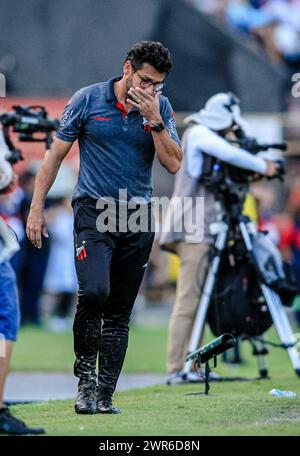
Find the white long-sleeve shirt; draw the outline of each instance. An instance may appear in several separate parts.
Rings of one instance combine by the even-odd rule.
[[[203,159],[203,153],[213,156],[225,162],[237,167],[253,171],[261,174],[265,174],[267,165],[265,160],[231,144],[211,130],[205,126],[201,125],[192,126],[185,137],[185,148],[187,156],[187,171],[190,176],[194,178],[199,178],[201,175]]]

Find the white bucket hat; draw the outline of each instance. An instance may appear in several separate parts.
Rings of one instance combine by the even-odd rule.
[[[242,119],[239,105],[240,101],[233,93],[229,92],[227,93],[219,93],[209,98],[205,105],[205,107],[199,111],[183,119],[185,123],[194,122],[204,125],[214,130],[221,130],[232,127],[233,122],[244,129],[246,126],[246,122]]]

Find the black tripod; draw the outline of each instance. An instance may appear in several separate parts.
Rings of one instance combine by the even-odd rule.
[[[254,265],[257,272],[257,279],[264,299],[283,347],[287,350],[289,356],[293,367],[297,375],[300,376],[300,358],[296,346],[297,342],[293,333],[288,319],[279,296],[273,289],[266,285],[260,272],[260,266],[253,248],[253,242],[259,233],[254,223],[246,216],[242,215],[242,210],[244,201],[249,188],[249,184],[240,184],[234,183],[227,178],[224,179],[223,185],[213,186],[218,189],[216,195],[216,199],[220,202],[225,214],[222,220],[214,225],[216,237],[214,247],[213,258],[206,278],[188,348],[188,353],[194,352],[199,346],[203,334],[208,312],[219,271],[222,255],[227,246],[230,235],[232,232],[236,233],[245,246],[248,256]],[[267,377],[268,373],[267,369],[266,358],[267,351],[265,339],[263,335],[260,340],[250,339],[254,347],[254,352],[257,356],[260,375],[262,377]],[[188,360],[185,365],[182,373],[186,374],[190,372],[193,364],[192,360]]]

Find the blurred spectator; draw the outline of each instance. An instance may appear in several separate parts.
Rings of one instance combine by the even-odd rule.
[[[13,193],[6,195],[0,197],[0,213],[8,224],[13,228],[17,235],[21,249],[11,261],[13,267],[17,275],[20,301],[21,315],[21,324],[27,323],[36,325],[40,324],[40,298],[42,290],[43,279],[47,262],[49,247],[49,242],[46,242],[43,251],[34,248],[25,235],[25,226],[34,186],[35,173],[28,169],[19,177],[19,186]]]
[[[41,315],[40,300],[42,292],[43,282],[49,254],[50,244],[50,240],[46,238],[43,249],[36,249],[25,236],[21,243],[21,252],[22,258],[18,268],[18,273],[21,311],[21,324],[41,325]],[[20,214],[23,224],[25,230],[26,223],[33,193],[35,178],[35,172],[29,169],[20,176],[20,185],[23,191],[23,196],[20,205]]]
[[[260,183],[253,186],[252,190],[257,202],[258,207],[259,215],[258,225],[260,230],[267,231],[269,236],[274,243],[274,244],[278,246],[280,242],[280,234],[277,225],[276,217],[275,217],[273,209],[276,201],[276,193],[274,187],[271,186],[265,183]]]
[[[262,44],[270,58],[274,63],[283,61],[295,71],[300,67],[300,0],[215,0],[211,1],[205,0],[185,0],[205,14],[213,15],[215,18],[220,19],[230,27],[251,35]]]
[[[47,218],[48,230],[51,240],[50,253],[46,272],[44,280],[44,291],[53,296],[54,304],[54,310],[53,315],[49,322],[50,329],[57,332],[63,331],[70,328],[70,322],[69,318],[74,302],[77,290],[77,281],[74,263],[73,240],[72,236],[73,224],[73,216],[71,204],[68,198],[62,198],[56,200],[52,207],[47,211]]]
[[[298,284],[298,296],[296,300],[294,309],[297,322],[300,327],[300,181],[297,181],[293,187],[290,195],[288,207],[291,214],[292,218],[284,223],[281,228],[281,246],[285,253],[285,256],[290,258],[295,276]]]
[[[19,242],[21,246],[24,241],[25,237],[25,230],[24,225],[21,214],[20,207],[24,194],[23,190],[18,186],[17,189],[12,193],[5,195],[0,195],[0,215],[6,222],[15,232]],[[13,257],[11,260],[11,263],[18,277],[22,264],[23,253],[20,249]]]
[[[227,7],[228,1],[229,0],[186,0],[186,2],[190,4],[200,11],[204,13],[209,15],[213,15],[217,17],[223,18]]]
[[[19,185],[13,193],[0,196],[0,214],[16,233],[21,248],[10,261],[17,275],[21,313],[21,324],[41,325],[41,301],[44,285],[48,293],[52,293],[56,302],[55,314],[58,318],[57,326],[63,327],[67,321],[62,321],[70,311],[77,287],[74,272],[72,235],[73,221],[69,202],[64,198],[73,190],[75,179],[75,172],[66,164],[61,169],[56,183],[53,187],[45,204],[46,209],[45,214],[50,224],[50,239],[45,238],[42,249],[36,249],[28,240],[25,234],[26,223],[34,188],[35,178],[39,163],[31,162],[19,178]],[[59,259],[54,259],[59,249],[63,249]],[[50,254],[50,263],[47,269],[49,254]],[[50,252],[52,241],[54,244]],[[46,268],[48,273],[45,278]]]

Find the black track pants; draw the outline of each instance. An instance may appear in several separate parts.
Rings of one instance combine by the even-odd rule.
[[[150,253],[154,236],[154,232],[119,232],[99,233],[96,228],[96,219],[100,212],[96,209],[94,200],[84,199],[74,207],[74,228],[75,262],[79,285],[78,304],[73,327],[74,335],[74,347],[76,359],[74,367],[74,373],[79,379],[96,381],[96,369],[97,355],[99,354],[98,384],[113,393],[123,364],[128,343],[128,326],[133,305],[139,289]],[[146,210],[151,218],[151,205]],[[134,211],[129,210],[129,214]]]

